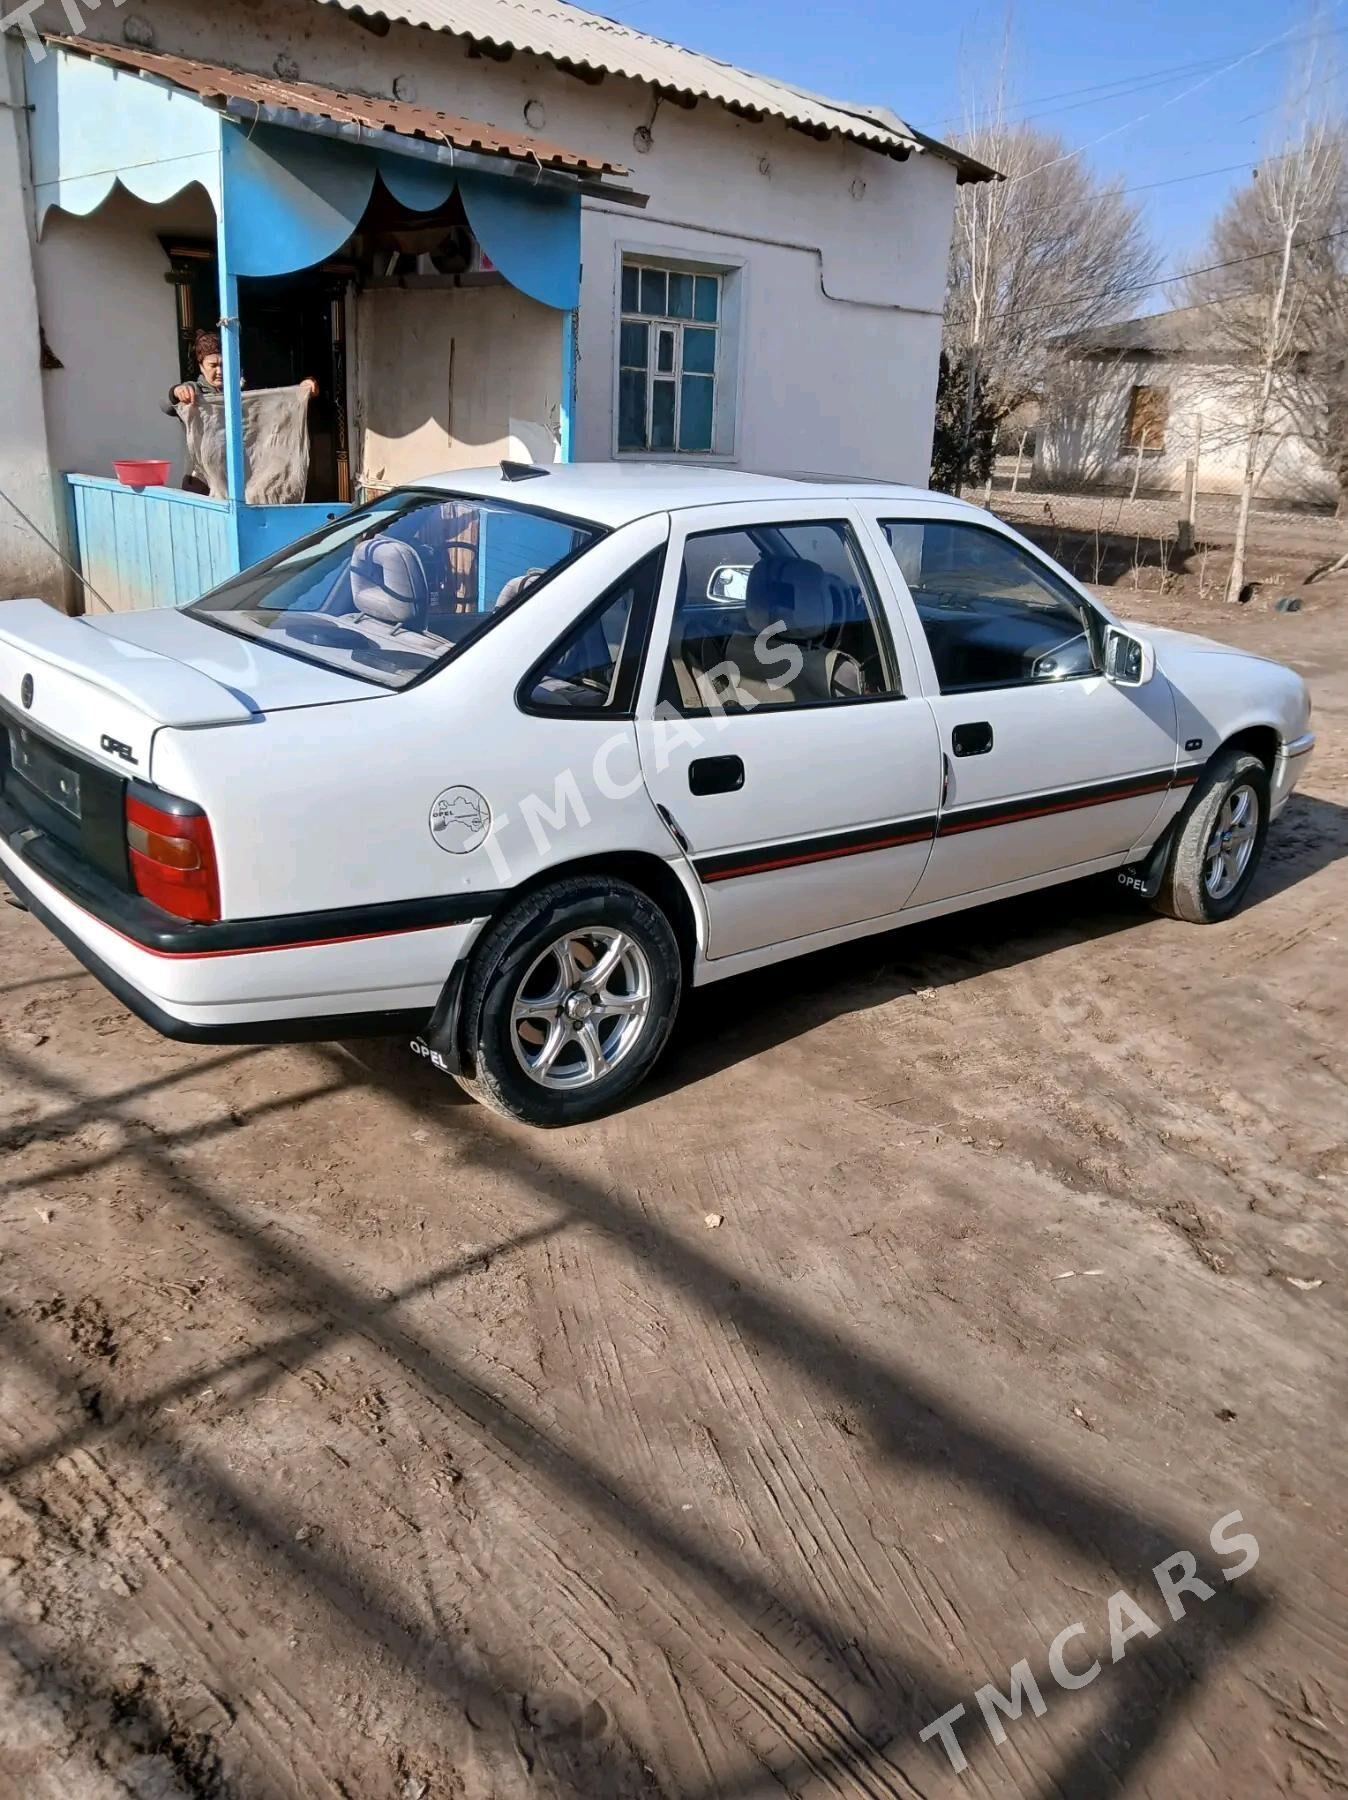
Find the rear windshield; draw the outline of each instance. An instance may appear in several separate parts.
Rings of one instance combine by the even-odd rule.
[[[347,515],[264,563],[247,570],[196,602],[188,612],[213,624],[303,658],[388,687],[400,688],[423,676],[480,633],[499,610],[524,599],[604,535],[598,528],[493,500],[402,489]]]

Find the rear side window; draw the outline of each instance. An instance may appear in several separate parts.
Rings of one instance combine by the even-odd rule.
[[[882,529],[912,597],[930,649],[942,693],[948,693],[1060,680],[1098,671],[1097,616],[1069,588],[1019,545],[982,525],[931,519],[882,521]]]
[[[846,521],[767,522],[690,536],[686,543],[660,699],[677,712],[750,712],[761,706],[788,707],[836,704],[894,695],[898,692],[888,640],[863,562]]]
[[[520,685],[520,702],[526,711],[568,714],[625,714],[633,709],[664,553],[655,550],[605,593],[564,637],[556,642]]]

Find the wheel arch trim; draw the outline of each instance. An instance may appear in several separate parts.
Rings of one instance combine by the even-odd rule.
[[[432,1015],[414,1045],[442,1071],[453,1075],[471,1072],[469,1048],[476,1031],[476,1021],[465,1016],[465,1000],[472,961],[496,919],[529,895],[559,880],[589,875],[605,875],[628,882],[662,908],[674,931],[683,964],[685,982],[691,987],[695,964],[706,953],[707,917],[699,886],[687,865],[679,859],[666,860],[648,851],[620,851],[569,859],[544,867],[499,897],[497,906],[451,969]]]

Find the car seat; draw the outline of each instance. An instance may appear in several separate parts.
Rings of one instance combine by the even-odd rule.
[[[856,696],[864,692],[861,669],[855,658],[840,649],[824,647],[823,641],[836,622],[839,607],[833,580],[818,562],[790,556],[763,556],[749,574],[744,611],[745,631],[730,636],[724,658],[736,671],[732,686],[721,688],[721,701],[733,700],[736,692],[751,704],[797,704]],[[766,631],[772,641],[759,648],[760,638]],[[796,653],[788,660],[782,646],[790,645]],[[798,660],[799,670],[792,675],[787,669]]]
[[[377,535],[356,546],[351,563],[351,593],[356,613],[396,628],[425,632],[429,615],[430,587],[422,557],[415,548],[388,534]]]

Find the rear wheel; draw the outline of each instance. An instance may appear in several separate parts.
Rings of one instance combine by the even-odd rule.
[[[477,1100],[506,1115],[541,1127],[580,1123],[608,1111],[648,1074],[666,1043],[681,999],[682,969],[678,943],[665,913],[645,894],[623,881],[575,876],[527,895],[490,929],[476,955],[465,995],[464,1013],[472,1071],[460,1082]]]
[[[1204,774],[1177,828],[1163,883],[1155,903],[1159,910],[1192,922],[1219,922],[1233,915],[1242,904],[1261,858],[1269,816],[1269,776],[1264,763],[1251,753],[1235,750],[1219,755]]]

